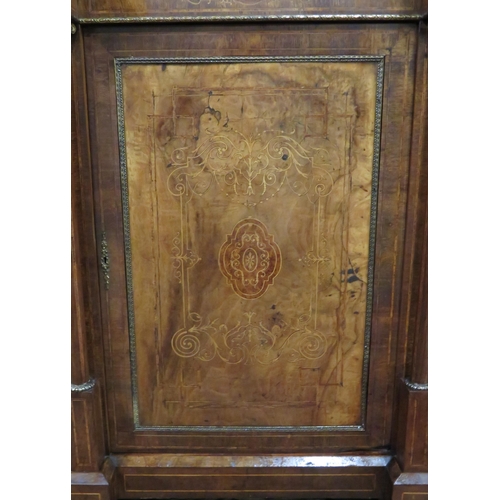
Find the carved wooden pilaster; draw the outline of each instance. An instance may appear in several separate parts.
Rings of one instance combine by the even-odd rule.
[[[75,231],[74,222],[74,213],[73,211],[71,223],[71,309],[72,315],[71,328],[72,346],[73,352],[71,366],[71,379],[73,384],[78,385],[83,384],[89,380],[89,372],[87,350],[85,315],[83,299],[83,287],[81,270],[78,265],[79,255],[78,235]]]
[[[428,336],[427,291],[428,268],[427,257],[427,210],[425,213],[425,226],[421,232],[423,237],[418,275],[418,294],[419,300],[417,301],[414,322],[415,326],[415,330],[411,360],[411,365],[409,373],[409,378],[411,382],[418,384],[424,385],[428,383]],[[425,192],[427,189],[427,180],[425,177]]]
[[[72,24],[72,100],[71,104],[72,148],[71,166],[72,170],[71,230],[72,328],[71,410],[72,418],[72,471],[89,474],[75,477],[75,481],[80,484],[75,490],[85,497],[86,493],[105,491],[102,482],[96,475],[102,465],[105,453],[104,427],[100,380],[103,379],[95,371],[96,352],[92,336],[98,324],[98,316],[92,312],[91,304],[93,271],[95,264],[92,260],[93,250],[93,223],[88,141],[87,134],[87,117],[84,64],[83,59],[83,34],[77,25]],[[103,493],[100,498],[109,498]],[[88,483],[84,488],[82,483]]]
[[[427,390],[428,374],[427,351],[427,145],[427,24],[421,21],[419,31],[412,138],[412,148],[405,248],[405,264],[401,305],[400,342],[401,354],[404,358],[404,372],[399,374],[399,394],[394,442],[397,467],[393,466],[392,474],[393,486],[392,500],[413,498],[412,495],[421,495],[417,498],[426,498],[427,487],[428,399]]]
[[[401,340],[400,347],[404,370],[398,374],[400,378],[408,378],[412,383],[427,384],[427,24],[420,22],[415,88],[410,169],[408,193],[407,219],[404,256],[404,264],[399,336]]]

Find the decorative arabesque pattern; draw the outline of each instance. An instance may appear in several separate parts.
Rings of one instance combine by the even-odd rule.
[[[289,362],[296,362],[302,359],[315,360],[321,358],[325,354],[327,347],[327,339],[324,334],[310,327],[311,317],[307,315],[300,316],[293,327],[285,324],[280,326],[274,325],[270,330],[261,323],[253,320],[254,313],[244,313],[246,321],[239,321],[234,327],[230,328],[216,319],[208,323],[196,313],[191,313],[189,317],[190,327],[176,332],[172,340],[172,348],[179,357],[194,357],[202,361],[210,361],[217,356],[225,362],[231,364],[245,363],[249,361],[255,361],[262,364],[271,364],[283,355]]]
[[[303,56],[197,57],[168,59],[162,58],[119,58],[115,60],[123,209],[130,343],[130,356],[132,372],[133,409],[135,429],[163,429],[163,426],[144,426],[140,424],[137,391],[136,347],[131,252],[126,149],[124,127],[123,87],[121,67],[125,64],[181,64],[279,62],[375,62],[378,68],[377,73],[374,133],[373,168],[371,202],[366,320],[363,368],[361,386],[361,425],[335,426],[261,427],[265,429],[299,431],[321,429],[340,429],[363,430],[366,408],[368,363],[369,356],[373,281],[374,251],[380,145],[382,94],[384,74],[384,56],[362,56],[340,55],[336,56]],[[185,307],[185,326],[177,332],[173,346],[180,357],[195,357],[206,360],[216,355],[235,364],[250,359],[267,362],[273,357],[269,354],[274,346],[282,353],[287,344],[292,348],[290,357],[294,362],[300,355],[305,359],[317,359],[323,355],[322,347],[316,345],[325,338],[310,325],[313,320],[310,315],[302,314],[288,337],[288,342],[279,342],[277,328],[286,328],[288,325],[266,329],[262,324],[252,320],[253,313],[246,313],[248,321],[239,323],[231,328],[219,323],[217,319],[205,321],[195,312],[187,313]],[[173,194],[182,199],[195,194],[203,195],[206,186],[191,183],[196,188],[188,191],[187,186],[194,178],[185,171],[177,170],[180,182],[176,182],[172,175],[169,185],[174,187]],[[183,240],[176,237],[173,242],[173,260],[177,259],[178,269],[185,265],[195,265],[200,259],[190,250],[185,250]],[[305,266],[318,266],[329,261],[328,257],[312,249],[301,259]],[[297,348],[292,339],[296,335],[305,339],[304,332],[313,334],[307,350]],[[401,18],[405,16],[379,16],[321,15],[317,19],[344,18],[388,18]],[[114,18],[82,19],[81,22],[134,22],[134,18]],[[185,150],[179,149],[173,152],[178,170],[187,165],[181,162],[187,155]],[[220,427],[170,426],[171,429],[213,430],[218,431]],[[260,182],[260,189],[267,189],[275,184],[272,175]],[[296,193],[302,196],[313,193],[307,183],[302,179],[303,192]],[[228,153],[227,145],[213,149],[215,156]],[[212,342],[215,331],[222,333],[223,343]],[[222,170],[216,168],[211,175],[220,182]],[[260,335],[264,337],[260,346],[251,342]],[[319,182],[316,195],[320,196],[325,184]],[[250,179],[251,188],[258,187],[259,180]],[[265,346],[271,347],[264,357],[260,351]],[[230,429],[253,430],[259,429],[234,426]],[[242,182],[234,182],[236,196],[238,186],[244,186]],[[143,18],[143,21],[157,22],[158,18]],[[213,144],[215,137],[210,137],[205,145]],[[264,18],[273,18],[273,16],[254,16],[253,19]],[[192,16],[175,20],[196,20]],[[281,183],[277,183],[275,192],[271,192],[271,196],[276,193]],[[292,16],[280,17],[298,19],[302,16]],[[231,174],[223,180],[232,182]],[[283,169],[278,167],[275,171],[282,173]],[[270,140],[278,138],[278,133]],[[297,188],[301,184],[291,184]]]
[[[282,325],[267,329],[259,322],[238,323],[234,326],[218,324],[218,320],[203,320],[197,312],[189,311],[188,270],[196,265],[201,259],[193,249],[189,248],[183,237],[188,231],[185,216],[188,203],[196,196],[203,197],[212,186],[220,190],[232,201],[249,208],[271,201],[282,189],[288,189],[297,196],[306,198],[313,208],[316,218],[320,218],[321,206],[319,201],[331,193],[334,181],[327,169],[330,162],[327,151],[319,148],[307,150],[293,139],[277,131],[267,130],[251,138],[232,128],[226,132],[210,135],[201,141],[195,149],[179,148],[173,151],[168,162],[170,172],[167,185],[170,193],[180,201],[181,227],[172,243],[172,259],[175,277],[182,286],[184,327],[173,334],[171,342],[173,352],[182,357],[195,357],[203,361],[210,361],[216,356],[228,363],[255,361],[265,364],[275,361],[282,356],[291,361],[302,359],[319,359],[324,355],[333,335],[326,335],[316,330],[316,311],[303,312],[298,326]],[[238,222],[221,247],[219,254],[219,268],[236,294],[247,300],[258,298],[264,294],[280,270],[282,258],[280,249],[262,222],[251,217]],[[331,259],[322,255],[318,244],[301,259],[306,266],[315,266],[317,271],[316,288],[319,280],[319,267]],[[313,330],[307,326],[312,319],[314,324]]]
[[[185,200],[189,201],[194,196],[203,196],[214,183],[236,202],[248,207],[256,206],[274,198],[283,187],[289,188],[298,196],[307,197],[311,203],[315,203],[319,197],[324,197],[331,193],[333,182],[332,175],[323,167],[329,163],[328,151],[317,148],[312,151],[308,151],[296,141],[275,131],[266,131],[254,137],[247,137],[237,130],[233,129],[226,133],[209,136],[191,152],[186,148],[179,148],[173,151],[169,162],[170,168],[174,168],[168,179],[168,188],[175,197],[185,196]]]

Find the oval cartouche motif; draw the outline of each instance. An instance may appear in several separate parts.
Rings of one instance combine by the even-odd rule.
[[[236,294],[245,299],[256,299],[265,293],[281,269],[281,252],[278,246],[274,241],[274,236],[269,233],[265,225],[259,220],[252,218],[247,218],[237,223],[219,251],[219,268]]]

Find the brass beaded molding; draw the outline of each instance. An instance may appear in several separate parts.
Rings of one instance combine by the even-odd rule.
[[[110,274],[109,276],[110,268],[110,260],[105,232],[103,232],[101,239],[101,257],[100,261],[104,279],[106,291],[109,289],[110,279]]]
[[[411,22],[418,22],[426,18],[426,14],[284,14],[282,15],[248,15],[190,16],[152,16],[136,17],[132,16],[128,17],[102,17],[82,18],[77,21],[82,24],[109,24],[132,23],[159,23],[182,22],[200,22],[239,21],[349,21],[388,21]]]
[[[428,383],[422,384],[412,382],[408,379],[405,379],[404,382],[407,387],[413,390],[422,391],[427,391],[428,389]]]
[[[71,392],[74,393],[78,393],[88,391],[95,387],[96,381],[95,383],[95,379],[91,378],[86,382],[84,383],[79,385],[73,384],[71,384]]]

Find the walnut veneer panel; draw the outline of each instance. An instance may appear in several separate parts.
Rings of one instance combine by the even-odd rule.
[[[106,233],[107,257],[101,287],[110,441],[110,451],[157,450],[213,452],[232,449],[272,452],[321,452],[389,445],[398,317],[410,137],[416,27],[412,25],[249,25],[85,28],[97,234]],[[380,121],[381,143],[376,140]]]
[[[139,423],[145,426],[175,425],[232,426],[362,425],[361,406],[369,265],[369,239],[378,62],[305,62],[228,62],[220,64],[129,63],[125,60],[121,69],[130,224],[129,228],[134,317]]]

